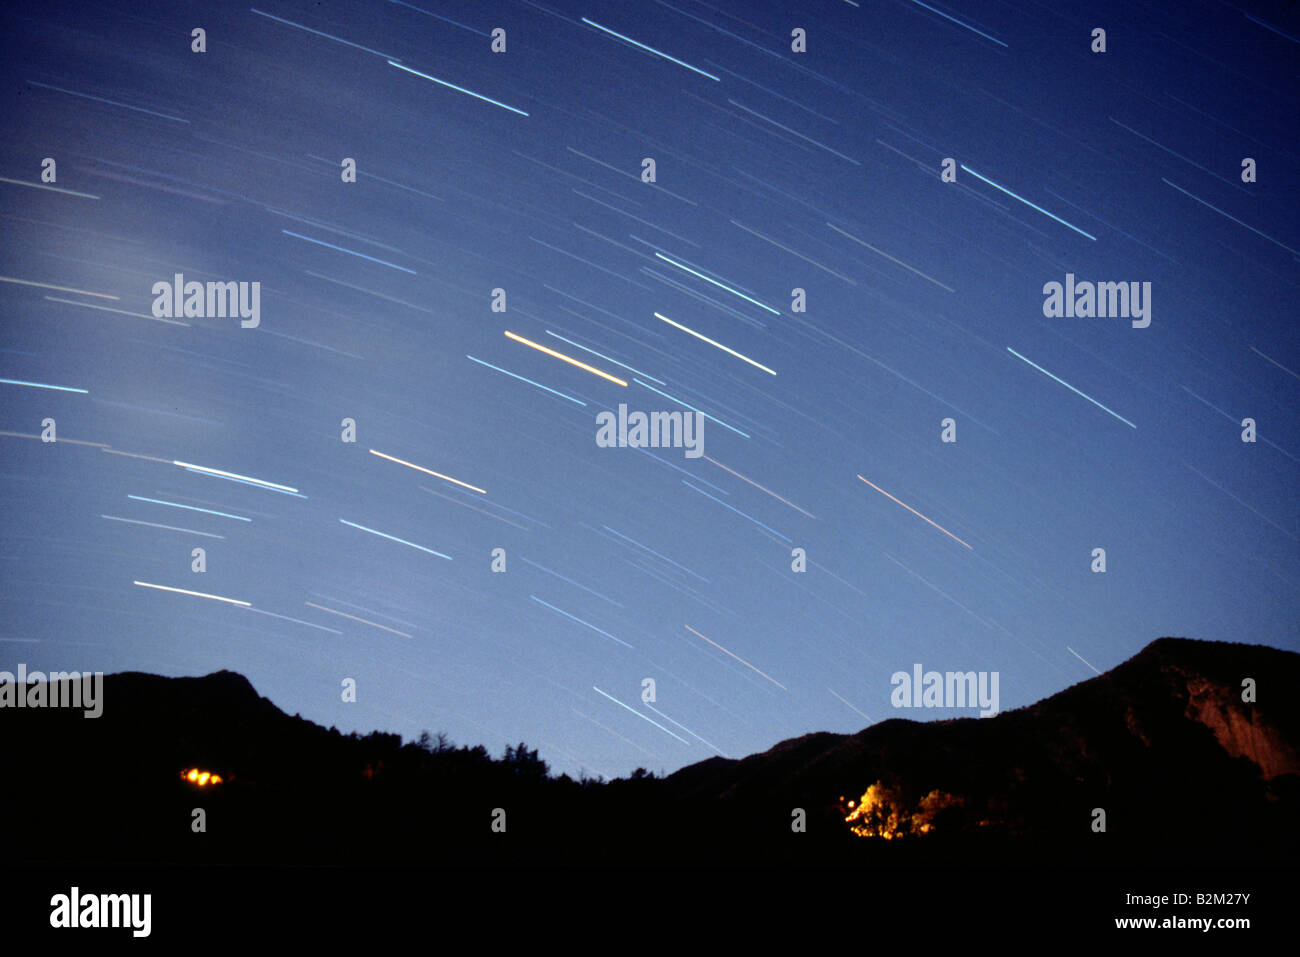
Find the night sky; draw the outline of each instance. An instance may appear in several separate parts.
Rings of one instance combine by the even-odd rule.
[[[884,719],[974,716],[973,710],[891,708],[892,673],[913,668],[999,672],[1001,709],[1024,706],[1113,666],[1164,634],[1300,648],[1298,261],[1297,94],[1300,30],[1294,11],[1228,3],[770,2],[263,2],[14,5],[3,13],[0,293],[0,668],[243,674],[281,709],[344,731],[438,732],[496,753],[520,739],[571,776],[672,770],[719,753],[736,758],[810,731],[852,732]],[[596,415],[624,403],[632,411],[702,411],[703,451],[598,447]],[[155,318],[153,285],[185,281],[260,283],[260,324],[213,316]],[[1150,326],[1122,317],[1044,316],[1045,284],[1076,281],[1150,283]]]

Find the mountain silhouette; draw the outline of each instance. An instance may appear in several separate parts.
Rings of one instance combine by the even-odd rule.
[[[586,863],[959,863],[979,854],[983,861],[1281,863],[1292,858],[1300,835],[1300,704],[1291,691],[1300,681],[1300,655],[1269,647],[1164,637],[1113,669],[1027,707],[989,717],[934,721],[886,720],[854,734],[811,733],[742,759],[710,758],[661,779],[642,773],[608,782],[550,776],[544,760],[522,743],[495,761],[483,747],[454,747],[443,739],[404,743],[396,734],[346,735],[281,711],[239,674],[227,671],[188,679],[125,672],[104,677],[103,716],[87,721],[79,710],[0,708],[0,748],[7,762],[0,811],[10,826],[7,858],[18,863]],[[222,776],[205,787],[181,775],[191,767]]]

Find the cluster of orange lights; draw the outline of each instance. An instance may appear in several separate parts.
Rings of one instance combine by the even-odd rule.
[[[194,768],[189,768],[181,771],[181,778],[200,787],[204,787],[218,785],[222,783],[223,779],[220,775],[207,771]]]
[[[895,801],[889,799],[897,797],[880,784],[874,784],[864,793],[859,801],[840,799],[841,808],[846,822],[854,834],[863,837],[878,837],[890,840],[904,835],[905,827]]]
[[[910,835],[924,835],[935,831],[934,818],[946,809],[966,806],[963,798],[936,789],[925,795],[913,810],[909,811],[900,793],[880,782],[869,787],[859,800],[839,798],[840,810],[854,835],[892,840]],[[982,827],[990,824],[986,819],[975,822]]]

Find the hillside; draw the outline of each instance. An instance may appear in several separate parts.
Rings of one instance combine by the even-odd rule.
[[[125,673],[105,677],[104,716],[92,721],[71,710],[0,708],[0,748],[7,765],[0,811],[11,826],[10,860],[33,862],[336,863],[690,862],[958,863],[976,853],[991,859],[1090,863],[1171,861],[1281,862],[1295,850],[1300,816],[1300,707],[1290,690],[1300,681],[1300,655],[1267,647],[1168,638],[1155,641],[1127,662],[1031,706],[992,717],[929,722],[890,719],[852,735],[811,733],[740,760],[709,759],[660,780],[648,777],[602,783],[548,777],[542,760],[522,746],[496,761],[482,748],[422,746],[389,734],[345,735],[282,712],[239,675],[223,671],[196,679]],[[222,775],[221,784],[201,787],[180,777],[191,766]],[[1242,702],[1242,679],[1255,678],[1257,701]],[[795,807],[806,812],[806,834],[790,830]],[[506,833],[490,830],[495,808],[506,810]],[[193,832],[193,810],[202,807],[207,833]],[[1093,831],[1096,808],[1105,810],[1105,833]]]

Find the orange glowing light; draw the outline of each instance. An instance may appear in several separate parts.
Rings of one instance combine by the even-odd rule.
[[[910,809],[898,790],[879,781],[866,789],[856,807],[853,799],[842,803],[842,811],[847,809],[844,819],[853,833],[861,837],[871,837],[892,840],[910,835],[928,834],[935,831],[934,818],[940,813],[950,808],[966,806],[966,799],[936,789],[925,795],[914,809]]]
[[[188,768],[182,771],[180,776],[184,780],[201,787],[220,785],[224,780],[221,775],[196,768]]]

